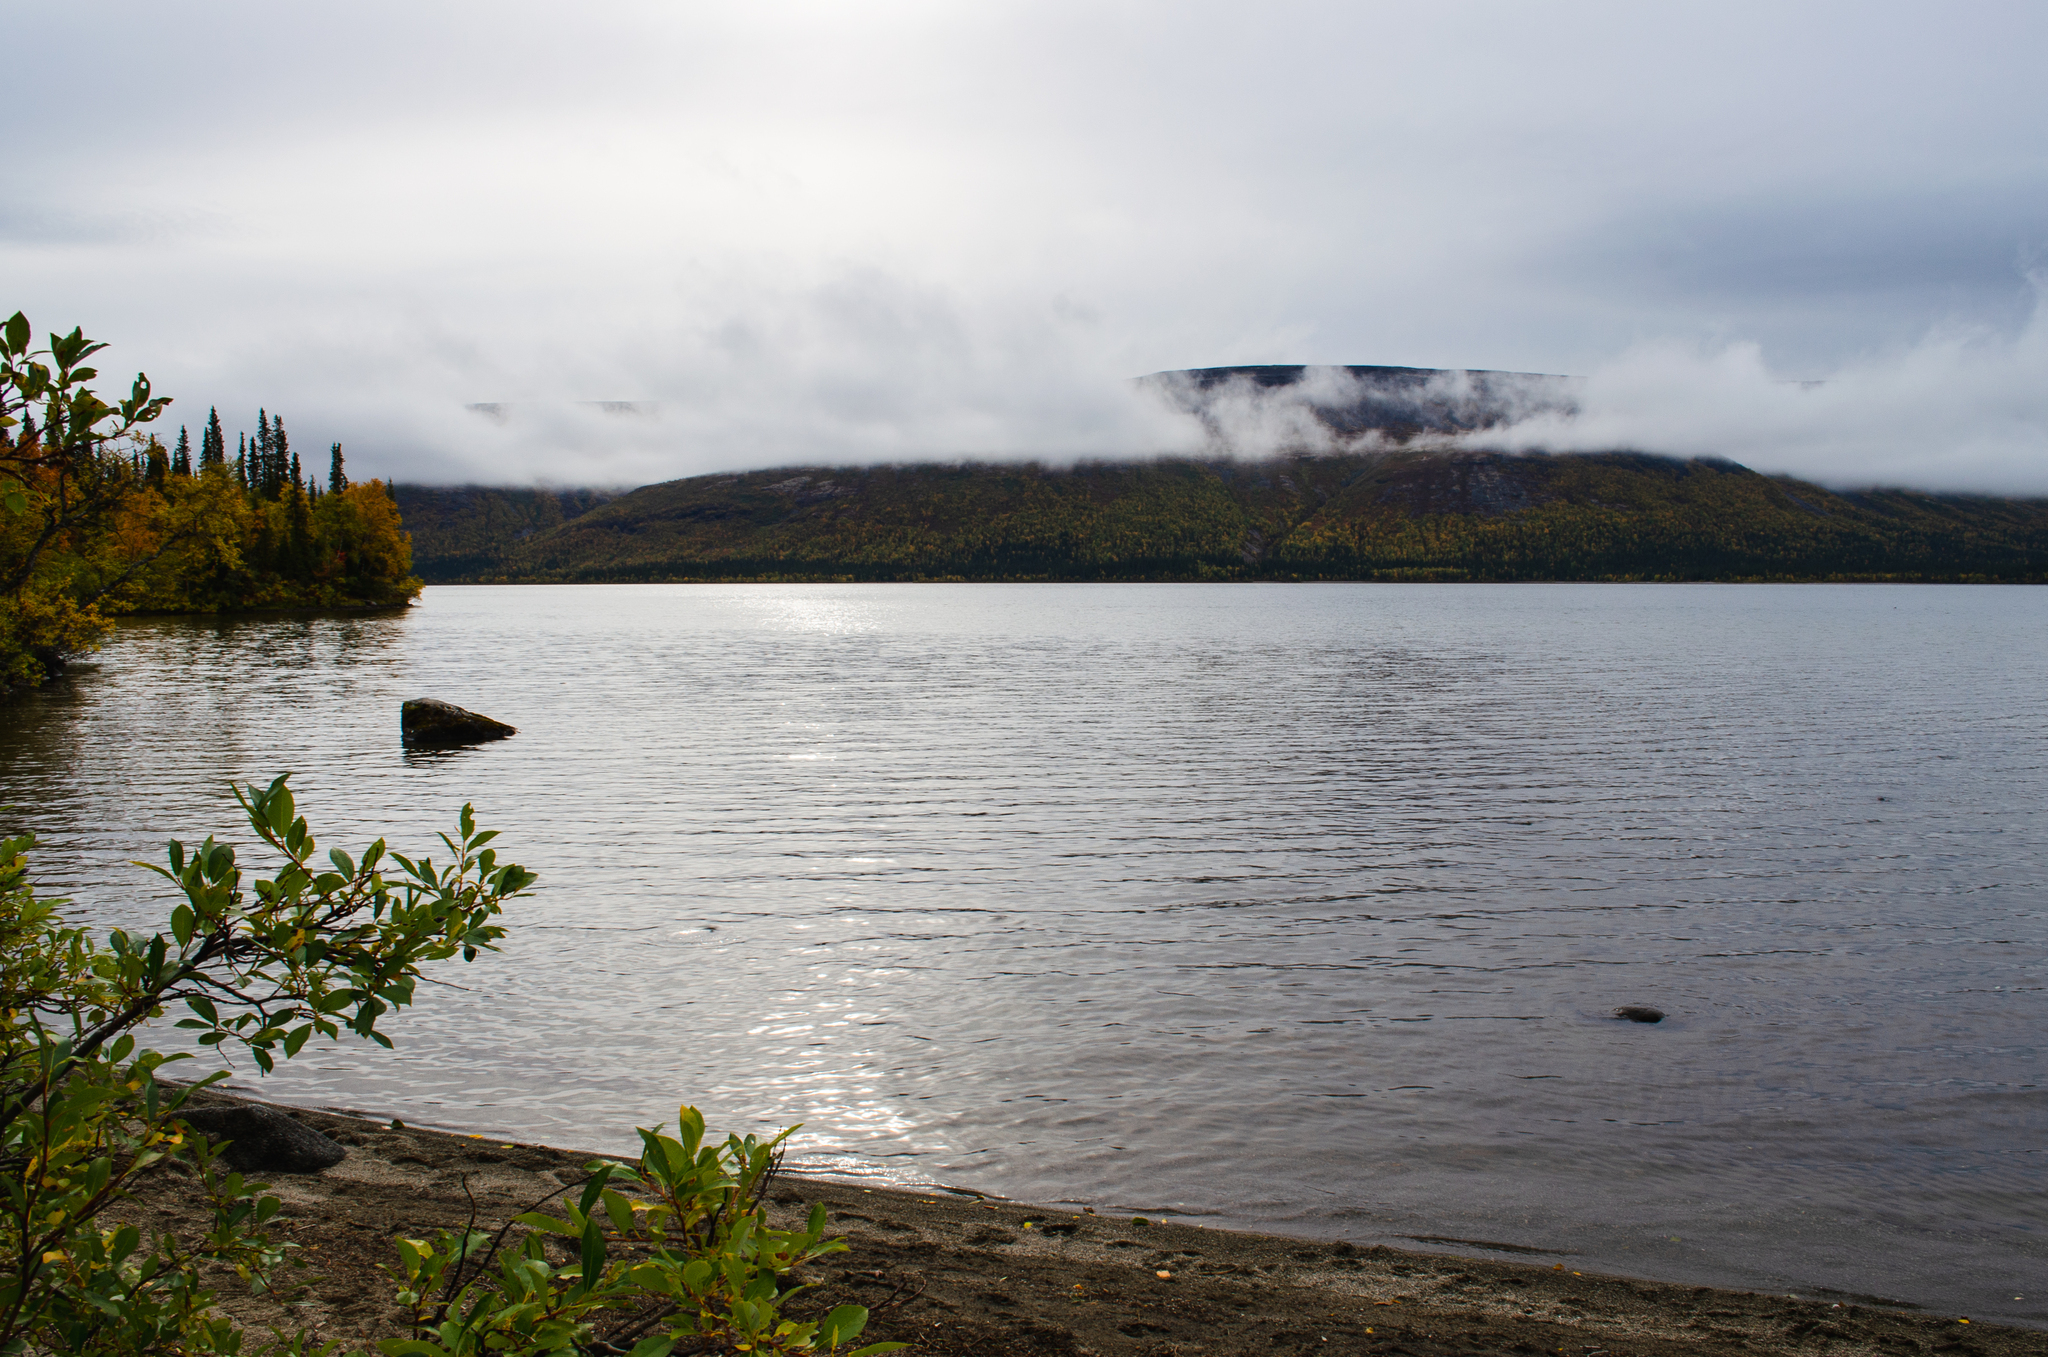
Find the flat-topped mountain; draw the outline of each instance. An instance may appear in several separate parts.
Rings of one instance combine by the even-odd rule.
[[[1284,410],[1309,414],[1336,444],[1368,440],[1400,444],[1426,434],[1465,434],[1499,427],[1538,413],[1573,413],[1580,379],[1549,374],[1378,366],[1251,365],[1168,371],[1150,374],[1138,381],[1202,422],[1222,448],[1240,447],[1246,425]],[[1267,429],[1268,436],[1278,433],[1284,446],[1287,429]]]
[[[681,479],[605,499],[587,492],[395,486],[421,575],[430,581],[651,581],[796,579],[1165,580],[2048,580],[2048,501],[1881,490],[1845,494],[1718,460],[1681,460],[1630,453],[1549,456],[1377,446],[1253,461],[1183,458],[1052,466],[1031,463],[849,467],[806,466]]]

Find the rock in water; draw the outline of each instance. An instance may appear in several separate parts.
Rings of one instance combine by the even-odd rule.
[[[1613,1010],[1615,1016],[1635,1023],[1659,1023],[1665,1016],[1663,1012],[1653,1007],[1632,1005],[1619,1007]]]
[[[402,739],[405,744],[421,746],[450,746],[476,743],[508,737],[517,733],[516,728],[437,699],[426,698],[405,701],[402,707]]]
[[[331,1138],[273,1109],[259,1105],[230,1103],[187,1108],[178,1115],[195,1130],[215,1141],[231,1141],[220,1157],[229,1168],[241,1173],[315,1173],[339,1163],[346,1155],[346,1149]]]

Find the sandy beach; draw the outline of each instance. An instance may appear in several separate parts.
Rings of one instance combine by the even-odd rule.
[[[1574,1357],[1717,1353],[2048,1353],[2048,1335],[1916,1310],[1871,1297],[1758,1295],[1582,1273],[1560,1265],[1519,1264],[1220,1230],[933,1191],[893,1190],[782,1175],[772,1187],[773,1211],[788,1225],[821,1201],[850,1247],[812,1267],[798,1313],[854,1301],[874,1312],[865,1342],[898,1339],[927,1354],[1094,1354],[1130,1357],[1297,1353],[1562,1353]],[[248,1325],[299,1328],[356,1348],[397,1333],[401,1315],[382,1267],[394,1261],[391,1237],[477,1223],[491,1229],[582,1175],[590,1153],[405,1127],[329,1112],[279,1108],[349,1147],[346,1160],[320,1174],[271,1176],[285,1209],[276,1235],[298,1247],[300,1294],[286,1302],[223,1288],[224,1306]],[[149,1222],[190,1230],[201,1224],[187,1176],[155,1173],[133,1206]]]

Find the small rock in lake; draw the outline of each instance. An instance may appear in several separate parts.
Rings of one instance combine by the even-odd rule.
[[[251,1104],[222,1104],[186,1108],[177,1115],[194,1130],[215,1141],[231,1141],[219,1157],[229,1168],[241,1173],[315,1173],[341,1162],[348,1152],[342,1145],[318,1131],[268,1107]]]
[[[402,741],[407,745],[443,747],[470,744],[505,738],[517,733],[516,728],[438,699],[426,698],[404,701],[401,714]]]
[[[1616,1008],[1613,1012],[1615,1017],[1638,1023],[1658,1023],[1665,1017],[1664,1012],[1653,1007],[1629,1005]]]

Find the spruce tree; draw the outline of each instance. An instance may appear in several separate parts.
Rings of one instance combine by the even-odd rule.
[[[262,498],[275,498],[279,480],[274,473],[272,432],[267,411],[259,407],[259,427],[252,450],[252,485]]]
[[[211,407],[208,421],[202,436],[200,466],[226,465],[224,433],[216,407]]]
[[[271,420],[272,448],[276,493],[281,499],[287,486],[299,484],[296,457],[290,452],[288,439],[280,415]]]
[[[348,480],[345,474],[342,446],[341,442],[335,442],[331,449],[330,468],[327,487],[330,493],[338,493],[348,487]]]
[[[238,433],[238,450],[234,465],[235,480],[246,493],[252,486],[247,454],[247,437],[245,433]]]
[[[171,474],[190,477],[193,473],[189,436],[186,427],[181,425],[180,432],[170,467]]]

